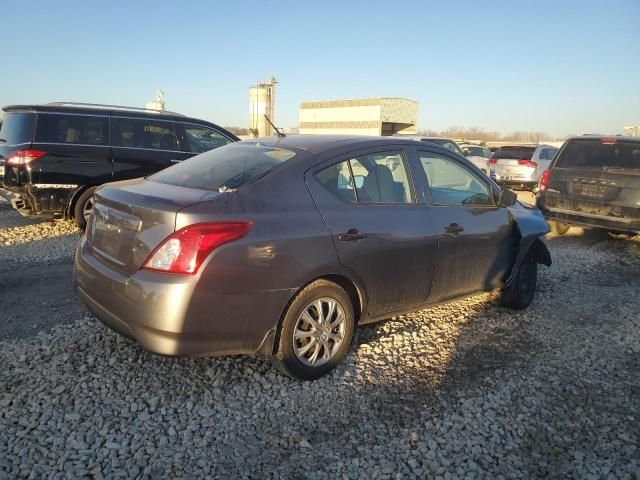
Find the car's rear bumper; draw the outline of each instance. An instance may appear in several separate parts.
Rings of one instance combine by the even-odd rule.
[[[111,269],[90,254],[83,237],[76,254],[74,273],[74,288],[92,313],[103,323],[115,331],[134,340],[149,352],[173,356],[201,354],[210,355],[249,354],[272,355],[275,328],[282,312],[294,290],[281,290],[238,293],[222,293],[199,283],[199,275],[174,275],[142,270],[131,276],[124,275]]]
[[[44,214],[59,214],[64,212],[73,194],[79,186],[77,185],[37,184],[35,185],[28,184],[23,186],[4,186],[11,192],[13,197],[11,200],[12,205],[18,212],[24,216]]]
[[[541,209],[546,219],[553,220],[573,225],[585,227],[632,233],[640,233],[640,219],[617,218],[612,216],[605,216],[548,207],[542,205]]]
[[[511,166],[512,170],[508,172],[503,171],[503,169],[495,167],[491,169],[491,176],[498,184],[509,185],[515,185],[536,186],[539,180],[539,176],[537,169],[523,168],[519,169],[515,169]]]

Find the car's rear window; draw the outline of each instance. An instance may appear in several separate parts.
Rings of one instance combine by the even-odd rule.
[[[515,159],[530,160],[535,152],[535,147],[526,147],[514,146],[510,147],[508,146],[499,148],[493,155],[494,158],[499,159]]]
[[[589,168],[593,169],[614,168],[640,169],[640,141],[636,142],[632,141],[619,141],[615,138],[599,139],[579,140],[575,140],[569,141],[558,156],[555,167],[562,168]]]
[[[0,145],[17,145],[31,142],[33,138],[33,133],[35,122],[35,113],[31,112],[7,112],[5,115],[0,132]]]
[[[462,155],[462,151],[456,143],[452,141],[447,139],[437,138],[423,138],[422,141],[436,144],[448,149],[454,152]]]
[[[237,143],[218,148],[191,158],[181,163],[150,176],[147,179],[155,182],[206,190],[221,191],[238,188],[265,175],[274,168],[295,156],[295,152],[287,149],[264,146],[260,144],[246,143]]]

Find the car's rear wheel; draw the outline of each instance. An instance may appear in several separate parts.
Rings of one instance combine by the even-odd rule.
[[[553,233],[560,236],[565,234],[569,230],[570,226],[569,224],[561,222],[555,221],[548,221],[550,228]]]
[[[520,266],[515,278],[511,284],[502,291],[501,302],[504,306],[515,309],[524,309],[531,303],[534,297],[537,284],[537,262],[533,255],[530,253]]]
[[[75,203],[73,220],[82,231],[86,228],[87,222],[93,210],[94,203],[94,199],[93,199],[96,187],[91,187],[82,193]]]
[[[278,368],[291,377],[304,380],[316,379],[330,372],[342,361],[350,346],[354,328],[354,313],[350,298],[346,291],[335,283],[325,280],[319,280],[310,284],[297,294],[285,313],[279,332],[278,348],[273,360]]]

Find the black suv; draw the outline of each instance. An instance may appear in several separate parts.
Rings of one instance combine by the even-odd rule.
[[[549,170],[545,171],[540,181],[537,202],[539,207],[549,221],[552,231],[558,234],[564,234],[573,225],[585,226],[619,232],[640,233],[640,138],[630,137],[583,136],[569,139],[561,148]]]
[[[195,155],[239,140],[235,135],[212,123],[171,112],[105,105],[69,103],[52,103],[44,105],[22,105],[4,107],[5,116],[0,133],[0,171],[4,167],[4,187],[16,194],[11,204],[23,215],[52,214],[74,219],[80,228],[84,228],[93,204],[93,193],[96,187],[107,182],[143,177],[156,172]]]

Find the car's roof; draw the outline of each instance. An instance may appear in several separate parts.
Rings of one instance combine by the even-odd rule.
[[[362,147],[375,146],[389,144],[403,144],[414,145],[416,141],[409,139],[404,139],[392,136],[367,136],[333,135],[289,135],[282,137],[265,137],[243,141],[249,143],[255,143],[282,148],[291,148],[304,150],[314,154],[318,154],[347,146]]]
[[[628,142],[636,142],[640,143],[640,137],[629,136],[619,135],[593,135],[589,134],[586,135],[570,137],[567,141],[579,140],[596,140],[611,139]]]
[[[499,149],[504,148],[532,148],[534,149],[539,147],[554,148],[556,149],[559,148],[552,145],[544,144],[539,144],[513,143],[515,144],[502,145],[498,147]]]
[[[172,112],[131,107],[111,105],[75,104],[60,102],[55,102],[48,104],[32,104],[10,105],[2,108],[3,112],[22,111],[87,114],[110,115],[123,117],[150,118],[161,120],[188,122],[194,122],[198,124],[208,125],[226,134],[235,140],[239,140],[238,137],[218,125],[211,122],[193,117],[189,117],[178,113]]]
[[[50,104],[21,104],[19,105],[10,105],[2,108],[4,112],[19,111],[52,112],[95,114],[126,116],[178,120],[197,120],[199,123],[204,121],[186,116],[174,112],[128,107],[92,105]]]

